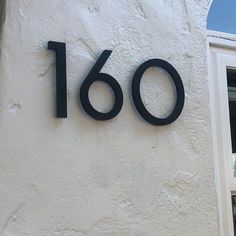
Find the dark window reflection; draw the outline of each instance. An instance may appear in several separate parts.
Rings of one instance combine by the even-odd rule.
[[[236,236],[236,196],[232,196],[232,207],[233,213],[234,227],[234,235]]]
[[[231,134],[232,152],[233,163],[234,177],[236,177],[236,70],[228,69],[227,72],[228,93],[229,103],[230,121]]]

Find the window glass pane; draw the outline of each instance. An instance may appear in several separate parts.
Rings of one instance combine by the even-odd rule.
[[[213,0],[210,11],[208,16],[207,27],[210,30],[212,30],[224,32],[234,34],[236,34],[236,0]]]
[[[232,197],[232,209],[234,224],[234,235],[236,235],[236,197],[234,194]]]
[[[230,119],[231,137],[232,149],[233,167],[234,173],[234,177],[236,177],[236,70],[228,69],[227,70],[227,75],[228,91],[229,105]]]

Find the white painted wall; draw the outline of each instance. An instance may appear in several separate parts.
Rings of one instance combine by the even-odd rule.
[[[206,38],[205,25],[209,4],[208,0],[197,1],[135,0],[6,0],[6,19],[2,33],[0,83],[0,236],[167,236],[171,235],[186,236],[213,236],[218,235],[217,207],[213,168],[213,158],[208,101],[207,68],[206,63]],[[130,86],[133,73],[140,64],[151,58],[160,58],[168,61],[177,69],[183,80],[186,91],[186,102],[183,112],[178,120],[169,126],[153,127],[141,119],[133,107],[130,97]],[[112,49],[113,52],[103,71],[110,74],[119,81],[124,93],[124,105],[120,114],[113,121],[99,122],[88,117],[78,105],[76,100],[78,88],[95,61],[104,49]],[[47,40],[63,41],[67,43],[68,95],[68,119],[60,120],[54,117],[55,70],[53,53],[46,49]],[[163,116],[170,111],[174,95],[172,86],[164,73],[156,69],[149,69],[145,75],[142,84],[143,97],[148,108],[155,114]],[[91,90],[91,99],[98,109],[108,109],[110,96],[102,84],[96,83]]]

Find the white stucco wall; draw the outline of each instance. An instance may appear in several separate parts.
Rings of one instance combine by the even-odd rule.
[[[0,83],[0,236],[167,236],[171,235],[186,236],[218,236],[217,206],[214,179],[207,80],[205,23],[209,5],[208,0],[102,0],[6,0],[6,19],[2,33]],[[168,61],[174,66],[182,77],[186,93],[186,102],[183,112],[178,120],[169,126],[154,127],[142,120],[132,105],[130,90],[132,75],[140,64],[151,58],[160,58]],[[78,105],[76,99],[79,86],[101,53],[104,49],[112,49],[113,53],[102,70],[118,80],[124,92],[124,105],[122,111],[114,120],[103,122],[96,121],[87,116]],[[46,50],[47,40],[63,41],[67,43],[68,97],[68,119],[56,119],[54,115],[55,69],[53,52]],[[164,116],[171,108],[174,95],[172,87],[165,74],[158,69],[149,69],[143,78],[142,91],[146,106],[155,114]],[[97,82],[91,89],[91,99],[97,108],[102,109],[109,107],[110,94]]]

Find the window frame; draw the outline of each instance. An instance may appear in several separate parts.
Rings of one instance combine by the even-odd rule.
[[[225,236],[233,236],[234,232],[232,208],[232,201],[231,196],[235,193],[236,195],[236,179],[233,174],[233,165],[232,154],[231,139],[229,115],[227,78],[227,68],[236,70],[236,35],[232,35],[223,33],[208,31],[208,69],[209,93],[211,117],[212,133],[213,147],[214,155],[215,173],[217,193],[218,211],[220,235]]]

